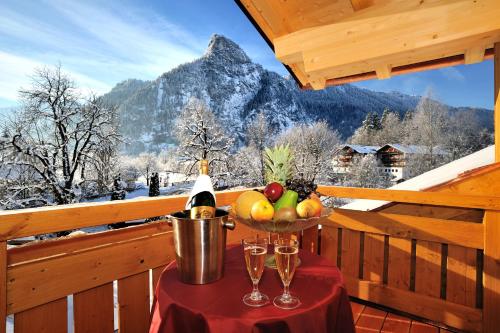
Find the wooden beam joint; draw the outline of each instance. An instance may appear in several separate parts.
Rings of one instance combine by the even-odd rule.
[[[378,79],[380,80],[387,79],[391,78],[392,66],[390,65],[381,65],[376,67],[376,74]]]
[[[466,51],[464,55],[464,60],[465,64],[473,64],[481,62],[484,60],[486,47],[483,45],[478,45],[480,46],[475,46],[468,49]]]

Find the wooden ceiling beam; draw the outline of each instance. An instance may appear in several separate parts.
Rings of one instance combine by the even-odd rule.
[[[277,58],[288,64],[304,61],[305,72],[317,76],[326,76],[322,71],[334,68],[347,67],[353,64],[366,62],[374,59],[395,56],[399,57],[416,51],[423,52],[428,48],[433,49],[434,54],[442,45],[442,52],[448,52],[451,45],[457,48],[455,54],[469,51],[468,61],[477,61],[481,52],[475,46],[470,50],[471,44],[463,44],[462,42],[474,41],[477,46],[478,39],[484,46],[500,40],[500,0],[435,0],[427,2],[420,2],[417,6],[412,0],[407,3],[413,7],[404,7],[402,12],[394,12],[394,3],[402,3],[396,0],[391,0],[387,5],[376,5],[359,11],[359,19],[348,18],[341,22],[295,32],[275,39],[274,42]],[[380,7],[389,6],[392,11],[384,12]],[[433,60],[424,58],[419,60]],[[385,15],[380,16],[383,11]]]
[[[419,63],[396,67],[391,70],[391,75],[393,76],[407,74],[429,70],[433,70],[441,68],[465,64],[464,54],[453,56]],[[376,72],[368,72],[347,76],[328,79],[326,81],[326,87],[333,86],[369,80],[378,78]],[[484,60],[493,59],[494,55],[494,49],[490,48],[485,51]],[[307,90],[314,88],[308,84],[301,88]]]

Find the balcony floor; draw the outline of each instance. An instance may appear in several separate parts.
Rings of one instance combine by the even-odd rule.
[[[394,333],[432,333],[451,332],[451,331],[414,320],[365,305],[351,301],[351,306],[357,333],[371,333],[375,332]]]

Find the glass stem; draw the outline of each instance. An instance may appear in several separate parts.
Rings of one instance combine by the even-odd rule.
[[[284,284],[284,288],[282,297],[285,299],[289,299],[291,296],[289,292],[289,284]]]
[[[253,299],[260,299],[260,293],[258,287],[258,280],[257,282],[253,281],[253,289],[251,294]]]

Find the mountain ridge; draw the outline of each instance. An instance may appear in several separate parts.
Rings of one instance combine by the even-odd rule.
[[[301,91],[291,78],[285,78],[274,72],[265,69],[259,64],[254,63],[234,41],[215,33],[210,40],[205,54],[194,61],[182,64],[150,81],[131,79],[120,82],[108,93],[102,96],[105,101],[118,105],[121,131],[128,143],[125,148],[126,153],[135,154],[145,151],[158,151],[175,143],[175,120],[191,96],[204,100],[214,113],[226,127],[229,134],[235,137],[239,145],[244,144],[246,127],[259,112],[263,112],[274,131],[279,132],[299,122],[309,122],[324,119],[333,129],[337,129],[344,138],[349,137],[360,124],[368,112],[382,113],[384,109],[388,108],[402,115],[416,106],[420,97],[407,95],[397,92],[377,92],[349,85],[330,87],[320,91]],[[493,117],[483,109],[477,109],[485,126],[491,126]],[[450,108],[451,110],[468,109],[472,108]]]

